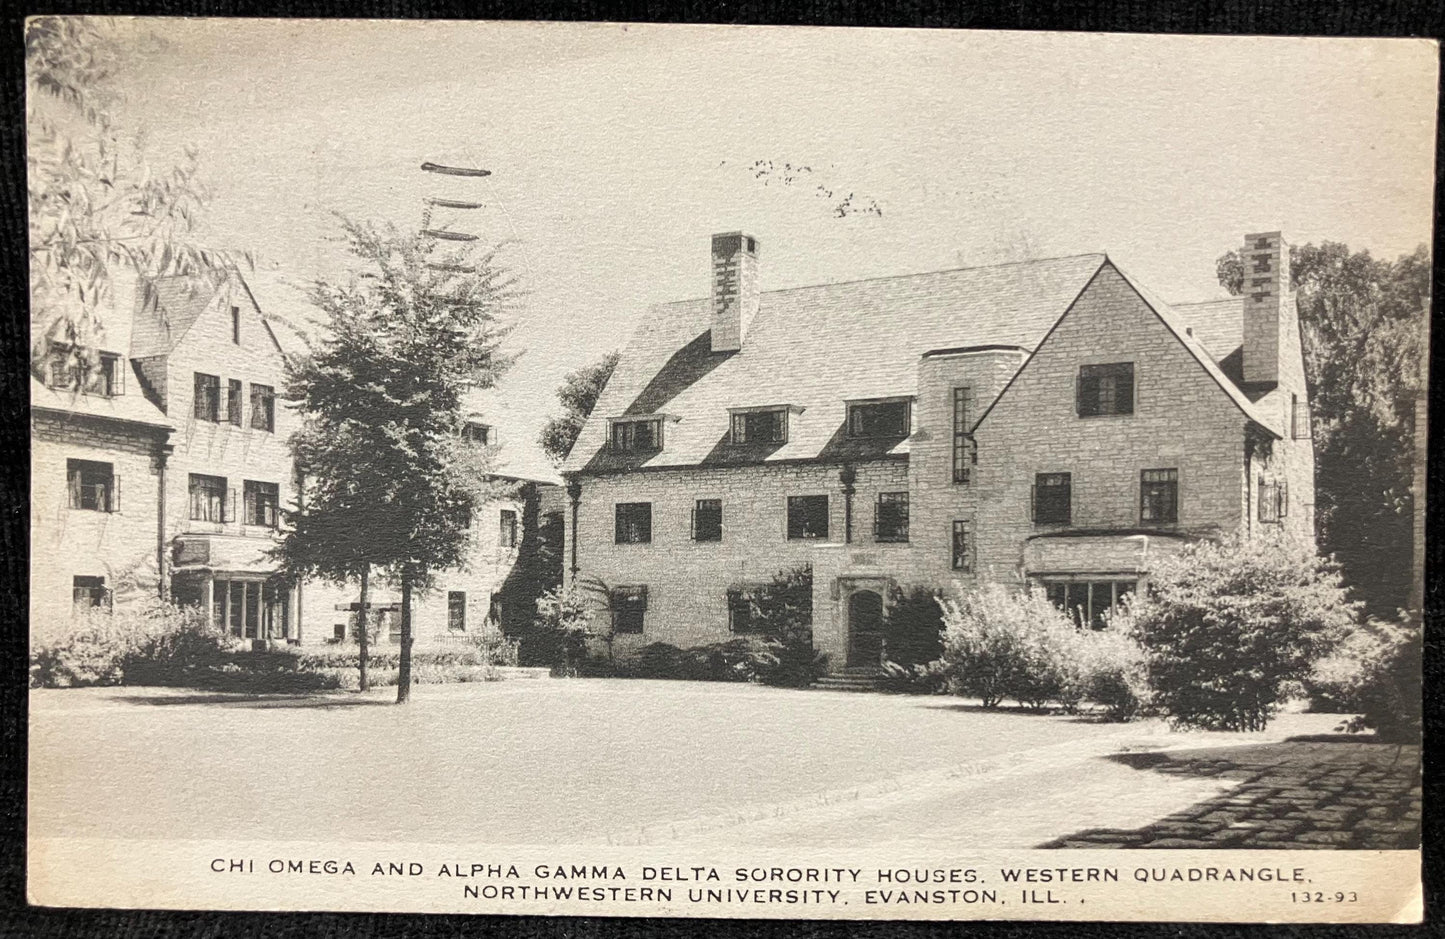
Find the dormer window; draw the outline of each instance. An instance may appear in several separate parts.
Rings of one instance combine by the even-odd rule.
[[[731,418],[731,442],[735,444],[754,443],[783,443],[787,441],[788,433],[788,410],[784,408],[732,411]]]
[[[491,428],[487,425],[474,421],[466,421],[462,426],[460,435],[464,441],[481,446],[487,446],[491,438]]]
[[[52,388],[78,390],[86,394],[110,397],[124,394],[122,358],[114,353],[101,352],[96,354],[93,362],[88,365],[67,345],[52,346],[47,365],[46,381]]]
[[[911,420],[911,400],[905,398],[849,403],[847,413],[847,435],[854,438],[887,437],[903,438],[910,434]]]
[[[636,420],[616,420],[611,424],[610,445],[612,450],[622,452],[654,452],[663,449],[663,421],[661,417]]]

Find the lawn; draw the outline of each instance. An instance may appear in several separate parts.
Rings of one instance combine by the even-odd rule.
[[[406,708],[389,705],[394,690],[304,698],[227,696],[154,689],[51,690],[31,692],[29,831],[38,836],[529,843],[631,843],[697,839],[713,842],[816,844],[936,841],[992,847],[1030,846],[1085,828],[1130,828],[1220,793],[1222,781],[1143,772],[1107,758],[1122,751],[1200,744],[1199,735],[1168,734],[1158,724],[1110,725],[1064,716],[981,710],[953,699],[777,689],[750,685],[612,680],[522,680],[485,684],[420,686]],[[1268,736],[1327,730],[1336,720],[1326,715],[1287,715]]]

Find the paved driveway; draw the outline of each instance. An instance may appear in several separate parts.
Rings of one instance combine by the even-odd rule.
[[[1031,846],[1087,828],[1132,828],[1222,793],[1229,781],[1146,772],[1107,757],[1121,751],[1201,744],[1198,735],[1168,734],[1156,724],[1108,725],[1068,717],[982,711],[952,699],[788,690],[729,684],[591,680],[522,681],[421,687],[406,708],[388,704],[394,691],[312,698],[253,698],[151,689],[99,689],[32,692],[30,831],[42,836],[529,843],[648,843],[672,841],[807,844],[930,842],[993,847]],[[1269,736],[1329,729],[1334,717],[1295,714],[1276,724]]]

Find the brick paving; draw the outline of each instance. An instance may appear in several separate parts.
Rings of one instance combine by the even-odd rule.
[[[1343,736],[1324,736],[1236,747],[1120,754],[1111,758],[1144,772],[1239,781],[1231,790],[1137,829],[1090,829],[1063,837],[1040,847],[1105,848],[1414,849],[1420,845],[1421,805],[1420,746],[1387,744]]]

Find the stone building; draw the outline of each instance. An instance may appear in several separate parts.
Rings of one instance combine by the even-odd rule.
[[[813,570],[814,643],[836,667],[877,664],[889,588],[988,582],[1039,585],[1083,624],[1098,625],[1106,609],[1147,581],[1152,560],[1195,539],[1270,528],[1313,539],[1313,458],[1307,394],[1285,242],[1278,232],[1245,237],[1246,293],[1234,299],[1170,307],[1102,253],[763,292],[758,240],[737,231],[711,238],[711,297],[657,306],[639,327],[563,469],[569,492],[567,566],[572,576],[607,586],[615,654],[659,641],[682,646],[720,640],[747,629],[746,616],[728,606],[728,587],[765,581],[781,569],[807,565]]]
[[[202,608],[215,625],[258,644],[336,642],[348,615],[335,606],[356,599],[354,591],[323,584],[287,582],[270,553],[298,488],[288,442],[296,418],[280,397],[284,376],[283,329],[264,314],[245,278],[233,273],[217,280],[173,277],[118,284],[113,308],[100,317],[98,371],[81,377],[68,363],[67,348],[56,344],[32,376],[31,616],[35,624],[64,621],[77,604],[109,607],[147,594]],[[508,486],[497,503],[476,507],[479,532],[467,564],[437,576],[437,589],[419,596],[414,612],[418,638],[466,635],[505,607],[504,596],[522,589],[518,579],[534,579],[535,552],[545,531],[547,510],[559,529],[561,505],[555,474],[525,440],[499,447],[501,430],[487,413],[503,406],[493,399],[469,415],[459,432],[487,450]],[[389,603],[384,584],[378,584],[377,602]],[[398,635],[387,621],[382,640]]]

